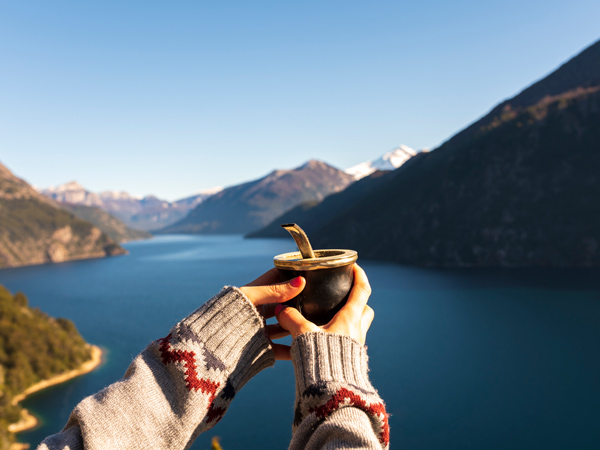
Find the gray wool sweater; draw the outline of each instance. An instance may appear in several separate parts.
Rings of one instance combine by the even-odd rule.
[[[236,287],[227,287],[174,327],[167,336],[152,343],[133,361],[122,379],[76,405],[63,431],[44,439],[37,450],[188,449],[200,433],[211,428],[222,418],[233,398],[246,382],[262,370],[274,364],[274,355],[264,329],[264,321],[252,304]],[[389,428],[384,405],[367,377],[367,357],[364,347],[350,337],[323,333],[309,333],[297,337],[292,344],[292,356],[296,377],[296,402],[291,449],[370,449],[389,448]]]

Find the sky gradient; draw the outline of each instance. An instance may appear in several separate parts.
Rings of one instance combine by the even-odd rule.
[[[76,180],[92,191],[124,190],[136,195],[154,194],[171,201],[217,185],[226,186],[257,178],[276,168],[293,168],[314,157],[344,169],[405,144],[414,148],[434,148],[505,99],[514,95],[600,38],[600,3],[596,0],[413,2],[383,1],[361,2],[343,1],[167,2],[151,1],[25,1],[0,3],[0,162],[30,183],[44,187]]]

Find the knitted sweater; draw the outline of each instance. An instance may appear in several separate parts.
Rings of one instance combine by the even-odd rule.
[[[76,406],[62,431],[45,439],[37,450],[188,449],[200,433],[211,428],[222,418],[235,395],[249,379],[262,370],[274,364],[274,355],[264,329],[264,321],[250,301],[237,288],[227,287],[173,328],[167,336],[152,343],[133,361],[122,379],[82,401]],[[292,355],[296,376],[296,404],[291,449],[389,448],[389,430],[384,405],[367,378],[367,357],[364,347],[349,337],[322,333],[307,333],[296,338],[292,345]]]

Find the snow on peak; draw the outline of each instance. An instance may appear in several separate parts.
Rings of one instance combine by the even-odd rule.
[[[208,196],[213,195],[222,191],[223,189],[223,187],[219,186],[218,187],[214,187],[199,191],[192,195],[206,195]]]
[[[48,193],[57,193],[55,194],[75,191],[85,191],[85,187],[84,189],[77,181],[73,181],[54,187],[50,187],[46,189],[41,190]]]
[[[40,190],[40,192],[50,198],[59,202],[75,204],[81,204],[89,206],[100,206],[102,203],[101,199],[95,194],[88,191],[76,181],[72,181],[61,185]]]
[[[396,148],[386,153],[379,158],[361,163],[346,170],[347,173],[355,177],[357,180],[365,177],[378,170],[387,171],[394,170],[402,165],[409,159],[416,155],[419,152],[405,145],[401,145]]]

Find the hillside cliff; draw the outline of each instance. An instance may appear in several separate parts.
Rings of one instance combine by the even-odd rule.
[[[101,257],[127,253],[120,246],[98,228],[62,209],[51,200],[37,193],[29,184],[13,175],[6,167],[0,164],[0,268]]]

